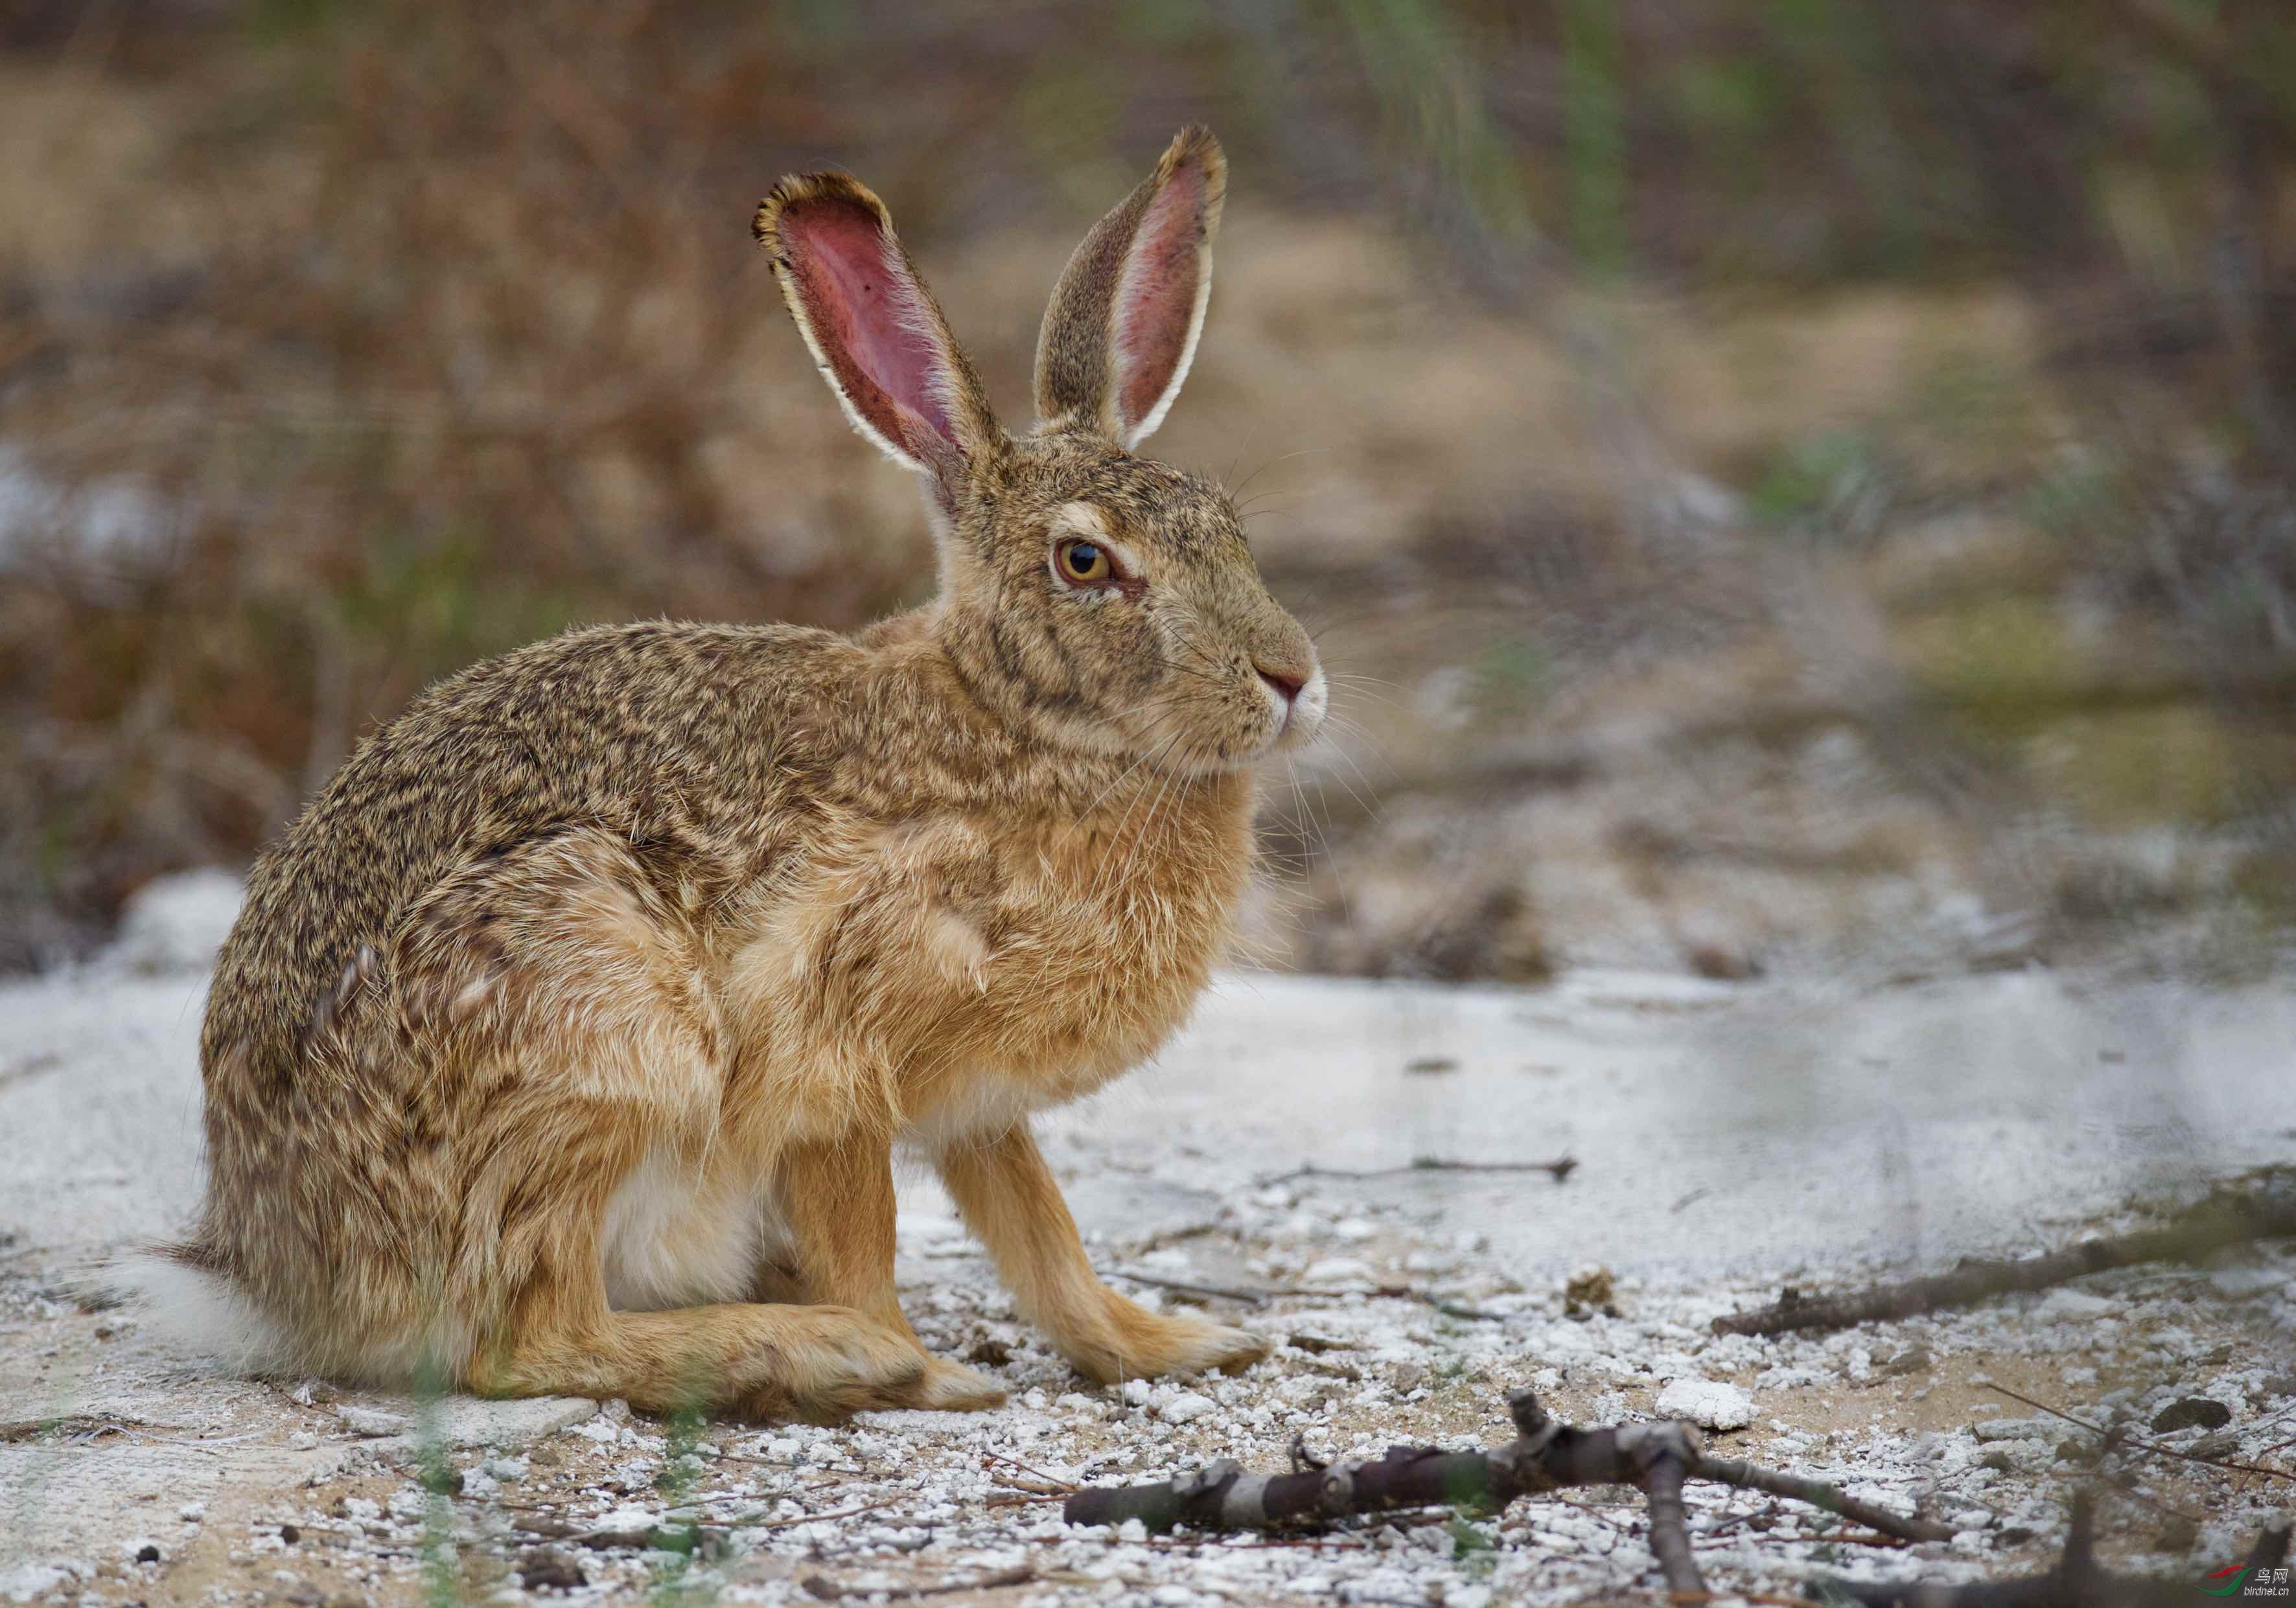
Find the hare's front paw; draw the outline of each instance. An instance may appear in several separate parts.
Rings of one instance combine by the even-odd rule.
[[[1267,1357],[1271,1348],[1266,1341],[1245,1332],[1193,1318],[1152,1313],[1112,1292],[1104,1292],[1105,1301],[1090,1334],[1062,1338],[1061,1348],[1075,1367],[1102,1384],[1114,1383],[1126,1378],[1199,1373],[1216,1368],[1239,1370]]]
[[[1165,1331],[1161,1338],[1167,1360],[1155,1372],[1192,1374],[1218,1369],[1239,1371],[1268,1357],[1272,1348],[1269,1342],[1245,1331],[1194,1318],[1162,1318]]]
[[[924,1375],[909,1405],[922,1408],[960,1412],[986,1410],[1004,1405],[1008,1396],[1004,1389],[995,1381],[971,1368],[934,1357],[927,1361]]]

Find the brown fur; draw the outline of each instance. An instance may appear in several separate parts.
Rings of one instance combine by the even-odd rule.
[[[873,195],[841,174],[784,180],[760,209],[759,229],[800,322],[856,423],[930,482],[944,586],[935,603],[848,638],[793,627],[644,624],[578,631],[473,667],[431,689],[360,748],[257,866],[212,992],[201,1044],[211,1182],[201,1223],[179,1260],[220,1276],[279,1333],[295,1366],[374,1380],[430,1376],[496,1392],[619,1395],[648,1408],[832,1417],[868,1405],[986,1406],[1000,1398],[988,1381],[924,1353],[893,1297],[893,1147],[927,1152],[1030,1318],[1097,1379],[1243,1363],[1265,1349],[1242,1333],[1143,1310],[1098,1284],[1029,1129],[1029,1113],[1093,1090],[1148,1056],[1185,1017],[1221,950],[1251,863],[1252,761],[1311,735],[1323,697],[1310,643],[1260,585],[1227,497],[1119,444],[1149,426],[1122,397],[1170,399],[1200,314],[1224,168],[1209,134],[1191,129],[1078,254],[1046,321],[1058,417],[1027,437],[1004,435]],[[1126,556],[1125,584],[1078,592],[1049,567],[1057,543],[1086,537]],[[1144,215],[1160,219],[1153,263],[1127,257]],[[1112,300],[1129,295],[1133,334],[1112,348]],[[1268,687],[1305,682],[1295,719]],[[845,300],[890,295],[898,321]]]

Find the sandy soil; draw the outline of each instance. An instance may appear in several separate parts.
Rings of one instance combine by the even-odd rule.
[[[0,990],[0,1601],[365,1603],[674,1600],[777,1603],[919,1588],[1015,1604],[1343,1601],[1443,1605],[1648,1597],[1658,1589],[1635,1492],[1599,1489],[1519,1504],[1496,1522],[1434,1513],[1286,1538],[1161,1539],[1064,1527],[1054,1493],[1073,1482],[1137,1481],[1223,1456],[1279,1469],[1295,1436],[1319,1455],[1370,1455],[1393,1441],[1503,1440],[1506,1390],[1532,1384],[1566,1420],[1658,1416],[1668,1387],[1701,1381],[1724,1449],[1951,1522],[1952,1543],[1881,1548],[1819,1514],[1710,1489],[1693,1492],[1699,1559],[1718,1590],[1806,1595],[1816,1574],[1999,1575],[2046,1561],[2074,1489],[2106,1481],[2105,1547],[2120,1563],[2194,1579],[2237,1561],[2264,1518],[2290,1508],[2296,1481],[2118,1450],[1998,1388],[2199,1457],[2287,1468],[2296,1430],[2296,1257],[2262,1247],[2200,1269],[2137,1269],[1963,1313],[1808,1339],[1714,1338],[1711,1318],[1776,1292],[2063,1241],[2296,1148],[2296,1011],[2284,989],[2131,992],[2039,969],[1876,991],[1578,971],[1535,992],[1232,976],[1157,1066],[1048,1124],[1048,1144],[1104,1270],[1150,1301],[1199,1301],[1282,1343],[1242,1377],[1091,1388],[1030,1335],[932,1187],[904,1194],[904,1300],[928,1343],[998,1375],[1013,1400],[991,1415],[872,1414],[843,1431],[652,1422],[614,1403],[422,1401],[223,1375],[104,1296],[100,1257],[175,1225],[197,1193],[195,1039],[205,959],[233,905],[227,879],[166,884],[134,912],[119,946],[92,967]],[[1414,1158],[1525,1163],[1570,1155],[1571,1176],[1408,1171]],[[1612,1310],[1566,1311],[1565,1282],[1591,1262],[1613,1275]],[[1283,1176],[1306,1164],[1385,1176]]]

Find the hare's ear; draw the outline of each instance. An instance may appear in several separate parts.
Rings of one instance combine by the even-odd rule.
[[[1003,437],[979,380],[898,241],[883,202],[849,175],[829,172],[784,177],[760,204],[752,224],[803,337],[856,429],[896,461],[932,478],[943,506],[954,506],[956,489]]]
[[[1040,336],[1035,371],[1036,405],[1042,426],[1079,425],[1097,429],[1129,451],[1155,429],[1177,393],[1195,352],[1210,292],[1212,248],[1226,185],[1225,155],[1210,130],[1198,124],[1181,130],[1150,177],[1095,226],[1070,259],[1054,292]]]

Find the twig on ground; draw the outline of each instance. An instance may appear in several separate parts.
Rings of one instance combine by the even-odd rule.
[[[642,1549],[657,1545],[660,1537],[688,1530],[704,1544],[721,1540],[736,1530],[779,1530],[815,1522],[848,1519],[893,1506],[899,1497],[891,1497],[835,1511],[773,1520],[757,1513],[730,1519],[691,1522],[666,1519],[662,1522],[621,1528],[586,1527],[567,1519],[544,1515],[512,1520],[512,1529],[537,1539],[568,1543],[599,1551]]]
[[[1741,1461],[1703,1457],[1693,1473],[1695,1476],[1799,1501],[1856,1522],[1892,1539],[1909,1541],[1950,1539],[1952,1527],[1923,1520],[1905,1518],[1887,1509],[1849,1496],[1838,1487]]]
[[[175,1425],[152,1426],[107,1415],[69,1414],[53,1417],[0,1421],[0,1444],[14,1443],[54,1435],[80,1439],[111,1433],[127,1433],[138,1427],[179,1428]]]
[[[2276,1479],[2296,1481],[2296,1473],[2259,1465],[2211,1457],[2182,1451],[2126,1432],[2095,1424],[2004,1386],[1988,1383],[1985,1387],[2102,1438],[2108,1446],[2122,1445],[2165,1457],[2222,1470],[2259,1474]]]
[[[878,1511],[893,1505],[901,1498],[896,1496],[832,1512],[804,1514],[793,1517],[760,1522],[748,1521],[727,1522],[726,1529],[782,1530],[824,1521],[840,1520]]]
[[[1546,1171],[1558,1184],[1565,1180],[1579,1165],[1574,1157],[1566,1155],[1551,1160],[1512,1163],[1480,1163],[1421,1155],[1405,1166],[1365,1170],[1333,1169],[1309,1163],[1286,1172],[1265,1176],[1256,1180],[1258,1188],[1266,1188],[1305,1178],[1367,1179],[1430,1172],[1506,1173]]]
[[[1679,1493],[1683,1480],[1705,1479],[1805,1502],[1901,1541],[1950,1539],[1950,1526],[1902,1515],[1847,1496],[1833,1486],[1731,1460],[1708,1458],[1694,1428],[1677,1421],[1586,1429],[1555,1424],[1527,1389],[1508,1398],[1521,1438],[1486,1454],[1398,1446],[1378,1461],[1354,1461],[1277,1476],[1248,1474],[1228,1459],[1152,1486],[1086,1488],[1070,1500],[1063,1514],[1071,1524],[1118,1523],[1136,1516],[1152,1530],[1185,1523],[1212,1530],[1259,1529],[1273,1524],[1426,1506],[1472,1506],[1497,1512],[1518,1497],[1573,1486],[1625,1483],[1638,1486],[1651,1498],[1654,1547],[1662,1531],[1678,1532],[1683,1546],[1672,1563],[1660,1552],[1673,1591],[1702,1589],[1679,1581],[1689,1543]]]
[[[2094,1240],[2039,1256],[2008,1260],[1966,1260],[1946,1274],[1876,1286],[1832,1297],[1808,1297],[1789,1286],[1773,1305],[1716,1318],[1710,1326],[1716,1334],[1767,1335],[1792,1330],[1846,1327],[1870,1321],[1889,1321],[1941,1309],[1966,1306],[1998,1294],[2044,1288],[2089,1274],[2152,1261],[2190,1261],[2237,1244],[2296,1236],[2296,1188],[2290,1188],[2290,1175],[2276,1170],[2246,1185],[2223,1185],[2157,1228]]]
[[[1404,1286],[1381,1286],[1369,1292],[1375,1298],[1415,1300],[1443,1314],[1465,1320],[1486,1322],[1505,1322],[1508,1314],[1470,1307],[1435,1295],[1431,1293]]]
[[[1139,1285],[1206,1297],[1233,1300],[1256,1308],[1275,1300],[1334,1300],[1352,1292],[1341,1288],[1316,1289],[1296,1286],[1269,1286],[1258,1289],[1212,1285],[1116,1269],[1109,1276]],[[1473,1321],[1505,1321],[1508,1315],[1465,1306],[1413,1286],[1383,1284],[1365,1292],[1374,1299],[1414,1300],[1446,1315]]]
[[[1121,1269],[1117,1269],[1111,1276],[1136,1284],[1201,1296],[1232,1300],[1255,1307],[1263,1306],[1271,1299],[1308,1296],[1314,1292],[1286,1288],[1252,1289],[1210,1285]]]
[[[1079,1488],[1077,1481],[1047,1473],[1009,1457],[993,1452],[982,1452],[983,1464],[1000,1464],[1025,1473],[1038,1483],[1032,1486],[1005,1479],[999,1480],[1002,1483],[1043,1494],[1066,1495]]]
[[[938,1585],[894,1588],[848,1588],[818,1574],[808,1576],[800,1582],[801,1588],[808,1595],[822,1601],[836,1601],[851,1596],[879,1600],[906,1600],[964,1592],[994,1589],[1031,1583],[1038,1578],[1034,1565],[1021,1564],[972,1579],[944,1582]]]
[[[1912,1580],[1874,1582],[1830,1578],[1818,1582],[1820,1593],[1830,1602],[1850,1601],[1873,1608],[2181,1608],[2194,1600],[2194,1584],[2190,1577],[2116,1576],[2099,1566],[2094,1554],[2094,1522],[2089,1497],[2085,1491],[2076,1500],[2065,1547],[2056,1568],[2045,1575],[1954,1586]],[[2249,1571],[2276,1568],[2286,1560],[2291,1530],[2285,1522],[2266,1528],[2245,1563]]]
[[[1574,1486],[1627,1483],[1641,1488],[1650,1506],[1650,1543],[1671,1593],[1702,1593],[1705,1588],[1693,1554],[1682,1491],[1688,1479],[1710,1479],[1811,1503],[1900,1540],[1948,1539],[1949,1527],[1898,1514],[1846,1497],[1834,1487],[1732,1461],[1708,1459],[1696,1429],[1678,1421],[1583,1428],[1558,1424],[1526,1389],[1508,1398],[1520,1438],[1488,1452],[1447,1452],[1436,1448],[1395,1447],[1379,1460],[1354,1460],[1284,1475],[1246,1474],[1237,1463],[1226,1458],[1152,1486],[1086,1488],[1068,1500],[1063,1517],[1074,1524],[1119,1524],[1135,1517],[1153,1531],[1185,1523],[1209,1530],[1262,1529],[1280,1523],[1423,1506],[1465,1506],[1497,1513],[1519,1497]]]
[[[1220,1225],[1214,1221],[1199,1221],[1160,1231],[1132,1245],[1129,1248],[1134,1254],[1145,1254],[1175,1244],[1215,1234],[1219,1231]]]
[[[1022,1506],[1064,1499],[1069,1493],[1059,1491],[1034,1491],[1022,1489],[1013,1489],[1002,1491],[985,1499],[984,1506],[990,1508]]]

